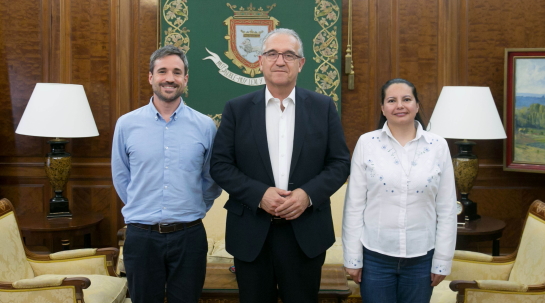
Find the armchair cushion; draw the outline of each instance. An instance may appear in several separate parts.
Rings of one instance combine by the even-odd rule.
[[[208,247],[207,254],[210,255],[213,251],[214,246],[215,242],[216,241],[212,238],[207,238],[207,243]]]
[[[325,264],[342,264],[344,263],[342,245],[342,241],[341,237],[336,237],[336,241],[335,242],[326,252]]]
[[[50,254],[49,256],[51,260],[56,260],[71,259],[75,258],[91,256],[96,255],[97,248],[89,248],[87,249],[79,249],[63,251]]]
[[[26,288],[33,288],[50,287],[62,285],[63,280],[67,277],[63,276],[40,276],[30,279],[23,279],[12,283],[12,286],[17,289]]]
[[[434,287],[434,288],[430,302],[437,303],[455,303],[456,301],[456,297],[457,293],[453,291],[449,288],[450,281],[444,280],[438,286]]]
[[[233,264],[234,262],[234,257],[227,252],[225,248],[225,240],[221,239],[223,240],[215,241],[214,246],[212,252],[208,257],[208,263],[226,263]]]
[[[85,303],[119,303],[125,300],[127,289],[127,281],[128,280],[110,276],[98,275],[68,275],[65,277],[83,277],[88,278],[91,282],[92,287],[83,290]]]

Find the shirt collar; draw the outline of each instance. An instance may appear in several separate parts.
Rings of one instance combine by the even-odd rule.
[[[423,137],[427,143],[431,143],[432,138],[431,138],[429,133],[426,131],[424,131],[422,126],[419,121],[414,120],[414,124],[417,130],[416,134],[415,139],[414,139],[410,141],[415,141],[420,139],[420,137]],[[389,130],[388,121],[386,121],[381,131],[384,133],[388,136],[393,138],[393,136],[390,129]]]
[[[150,99],[149,105],[150,111],[156,121],[160,119],[162,119],[162,117],[158,111],[157,110],[153,102],[154,97],[152,96]],[[183,97],[180,97],[181,101],[178,107],[171,116],[170,118],[176,120],[178,119],[179,113],[182,109],[182,108],[186,106],[182,98]]]
[[[268,88],[269,87],[266,87],[265,94],[265,105],[267,105],[270,99],[274,98],[270,92]],[[295,86],[290,93],[287,98],[290,98],[293,102],[294,105],[295,103]],[[279,100],[282,101],[284,100]]]

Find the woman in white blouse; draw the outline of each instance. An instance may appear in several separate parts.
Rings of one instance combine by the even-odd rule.
[[[405,79],[391,79],[382,88],[382,113],[379,129],[362,135],[358,141],[352,157],[351,172],[344,208],[343,231],[344,264],[347,272],[360,286],[363,303],[378,303],[429,302],[434,288],[450,273],[456,238],[456,196],[453,169],[447,142],[443,138],[423,130],[423,123],[419,114],[419,101],[415,86]]]

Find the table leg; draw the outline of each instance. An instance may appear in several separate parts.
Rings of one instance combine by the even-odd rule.
[[[89,233],[90,234],[85,234],[84,237],[84,248],[91,248],[91,234]]]
[[[499,240],[501,239],[497,238],[499,239],[494,239],[493,242],[492,255],[494,256],[498,256],[500,255],[500,251]]]
[[[65,250],[70,250],[70,240],[66,239],[62,239],[61,241],[62,249]]]

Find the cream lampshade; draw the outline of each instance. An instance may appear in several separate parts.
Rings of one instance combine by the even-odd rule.
[[[48,218],[61,217],[70,217],[69,202],[62,194],[65,185],[68,179],[71,167],[71,155],[65,151],[65,144],[70,142],[61,138],[68,138],[91,137],[99,135],[86,95],[82,85],[72,84],[44,83],[37,83],[15,133],[23,135],[43,137],[52,137],[57,139],[47,141],[51,146],[51,152],[47,154],[45,164],[46,174],[56,195],[50,200],[50,207]]]
[[[477,212],[477,204],[469,199],[468,196],[478,172],[478,157],[472,153],[472,147],[476,143],[468,140],[505,139],[506,135],[489,87],[457,86],[445,86],[442,90],[426,130],[446,138],[457,139],[464,139],[455,143],[459,148],[459,154],[453,158],[456,186],[461,196],[461,213],[458,221],[467,220],[471,221],[480,218]]]

